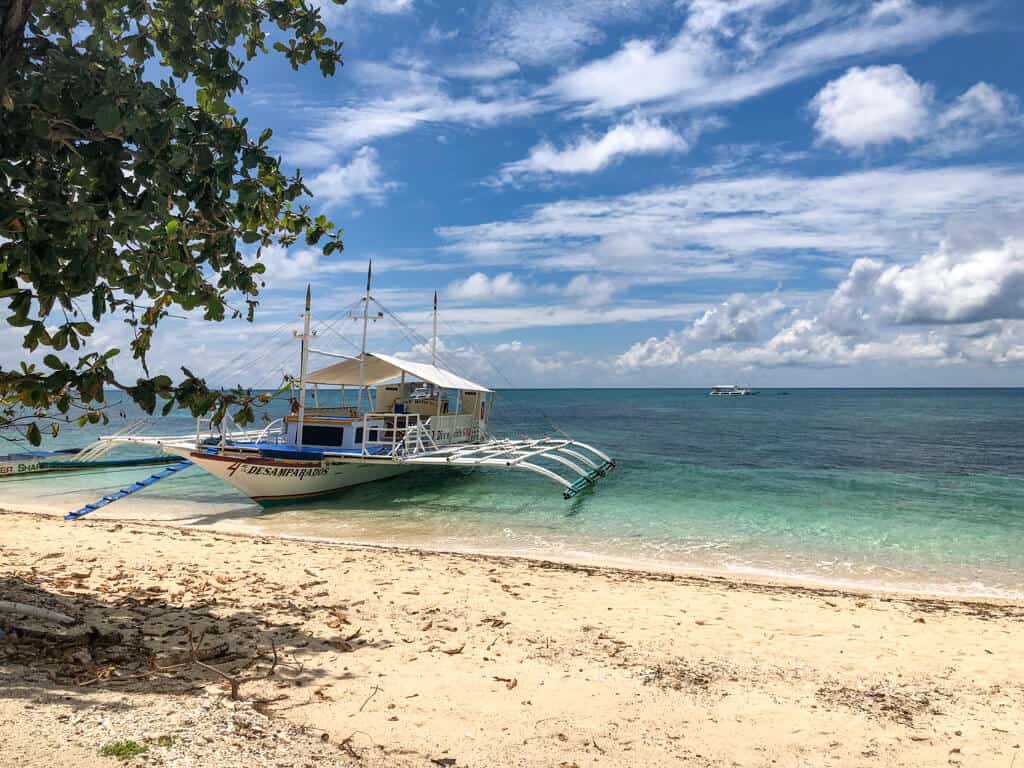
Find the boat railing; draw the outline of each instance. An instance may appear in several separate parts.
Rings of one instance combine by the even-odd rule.
[[[240,428],[229,415],[225,414],[224,418],[219,422],[215,422],[212,417],[197,417],[195,439],[197,449],[212,439],[217,438],[219,444],[222,448],[230,441],[256,441],[263,432],[258,433]],[[207,430],[202,429],[205,423]]]
[[[362,418],[362,433],[361,452],[363,456],[378,456],[383,453],[393,458],[427,450],[432,446],[436,448],[426,428],[426,423],[419,414],[373,413],[363,413]],[[381,447],[387,450],[380,451]]]
[[[269,422],[258,435],[256,439],[256,443],[261,443],[266,442],[271,430],[277,425],[284,425],[284,418],[278,418]]]

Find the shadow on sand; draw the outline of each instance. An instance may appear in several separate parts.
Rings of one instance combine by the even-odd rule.
[[[257,681],[290,688],[321,682],[324,672],[306,668],[301,660],[306,652],[360,653],[388,647],[388,641],[366,643],[339,622],[323,621],[324,613],[343,611],[346,601],[332,598],[332,606],[298,605],[283,594],[267,591],[266,612],[255,607],[235,607],[229,597],[214,597],[182,606],[160,586],[127,593],[45,586],[24,575],[0,577],[0,599],[60,613],[75,621],[67,624],[0,610],[0,696],[42,702],[58,699],[66,704],[86,706],[81,697],[98,687],[124,694],[189,694],[202,692],[212,684],[221,685],[227,694],[234,688],[240,698],[250,698],[245,689]]]

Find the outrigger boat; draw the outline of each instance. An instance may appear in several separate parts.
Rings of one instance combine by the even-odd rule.
[[[425,467],[496,467],[531,471],[557,483],[568,500],[604,477],[616,464],[599,449],[572,439],[549,437],[499,440],[487,432],[494,400],[494,391],[437,365],[437,296],[434,300],[431,364],[366,350],[367,329],[371,314],[370,273],[362,306],[362,349],[357,357],[311,350],[311,294],[307,287],[303,333],[294,335],[301,339],[300,375],[291,413],[260,430],[240,431],[227,424],[205,431],[199,421],[194,435],[148,437],[124,434],[105,438],[113,442],[150,445],[189,461],[262,504],[329,494],[354,485],[386,479]],[[342,406],[320,407],[321,387],[340,386]],[[310,353],[341,359],[329,366],[309,371]],[[356,405],[344,405],[346,387],[356,387]],[[312,386],[313,402],[308,402],[307,393]]]
[[[7,478],[46,473],[123,468],[163,464],[179,461],[179,457],[163,454],[154,456],[132,457],[108,459],[102,458],[111,447],[108,440],[82,448],[74,448],[49,451],[29,451],[0,456],[0,478]]]

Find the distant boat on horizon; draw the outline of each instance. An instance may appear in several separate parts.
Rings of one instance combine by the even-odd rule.
[[[736,385],[718,385],[713,387],[709,393],[712,396],[745,396],[757,394],[756,390],[744,387],[740,387]]]

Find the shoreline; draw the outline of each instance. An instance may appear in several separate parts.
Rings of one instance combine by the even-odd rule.
[[[1024,607],[1024,597],[983,594],[966,594],[907,588],[891,585],[876,585],[831,581],[781,574],[744,573],[694,566],[677,566],[594,555],[574,557],[545,556],[481,549],[432,547],[428,545],[366,541],[286,533],[269,530],[254,524],[232,522],[199,527],[190,523],[144,518],[117,519],[111,516],[89,516],[84,523],[127,524],[160,529],[206,532],[242,539],[305,543],[348,551],[377,551],[429,557],[449,557],[503,564],[520,564],[544,569],[591,574],[610,574],[647,580],[724,586],[728,588],[768,590],[824,596],[866,597],[899,602],[961,603],[992,607]],[[54,520],[55,513],[0,508],[0,515],[10,514]],[[62,525],[82,525],[81,521],[70,522],[57,518]]]
[[[69,525],[54,515],[4,511],[0,543],[0,586],[4,599],[69,615],[72,627],[0,614],[0,762],[50,768],[110,768],[100,750],[112,741],[133,740],[149,750],[126,765],[211,768],[297,768],[311,764],[408,768],[513,764],[524,768],[691,764],[707,768],[747,765],[856,765],[871,768],[959,763],[1004,768],[1019,759],[1024,739],[1024,670],[1012,663],[1024,645],[1024,602],[891,594],[494,555],[304,540],[228,529],[98,517]]]
[[[762,586],[814,590],[852,595],[886,596],[972,602],[986,602],[1024,605],[1024,593],[1004,594],[993,592],[967,593],[885,583],[874,584],[849,580],[836,580],[755,568],[731,569],[679,564],[675,565],[655,561],[590,553],[560,556],[533,554],[512,550],[434,547],[427,544],[408,544],[368,541],[283,533],[260,529],[250,534],[238,529],[239,535],[265,536],[287,540],[339,545],[344,547],[404,551],[414,553],[504,559],[588,570],[641,574],[655,578],[668,577],[683,580],[709,580],[745,586]]]

